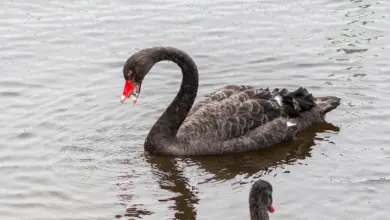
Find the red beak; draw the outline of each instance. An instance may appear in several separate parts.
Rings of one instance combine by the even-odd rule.
[[[268,211],[271,213],[273,213],[275,210],[274,206],[272,204],[268,207]]]
[[[134,88],[134,86],[131,82],[130,80],[126,80],[123,91],[122,95],[120,99],[121,103],[122,103],[127,99]]]

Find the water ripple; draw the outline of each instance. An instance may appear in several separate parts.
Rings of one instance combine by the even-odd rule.
[[[128,2],[123,0],[113,1],[33,1],[29,2],[5,1],[0,4],[0,58],[2,77],[0,81],[0,168],[4,177],[0,180],[0,216],[5,216],[7,220],[22,219],[92,219],[206,219],[221,218],[228,219],[249,218],[247,199],[250,183],[259,178],[270,180],[274,186],[274,200],[278,211],[271,217],[282,219],[313,219],[323,216],[338,219],[385,219],[388,200],[386,195],[389,176],[385,166],[390,154],[386,147],[390,128],[388,121],[390,70],[388,59],[390,51],[388,42],[389,24],[387,2],[362,0],[342,1],[327,0],[315,1],[267,1],[213,0],[193,2],[172,0],[161,2],[154,0]],[[293,88],[303,85],[315,95],[335,95],[344,98],[341,106],[327,117],[332,124],[320,125],[300,134],[297,140],[279,145],[274,148],[256,153],[210,158],[171,158],[148,156],[143,153],[143,141],[152,125],[176,94],[180,83],[180,71],[174,64],[165,62],[156,65],[146,79],[139,102],[136,106],[118,104],[123,85],[122,66],[127,57],[138,49],[158,45],[170,45],[183,49],[193,57],[199,68],[200,82],[199,94],[205,94],[226,84],[247,84],[264,87],[284,87]]]

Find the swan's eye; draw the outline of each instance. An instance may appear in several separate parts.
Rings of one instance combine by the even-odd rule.
[[[142,80],[142,78],[139,74],[135,74],[135,71],[134,73],[131,69],[128,73],[128,77],[127,79],[131,81],[134,84],[140,84]]]
[[[131,70],[129,70],[127,76],[127,80],[130,80],[134,85],[135,83],[135,77],[138,75],[134,74],[135,73]]]

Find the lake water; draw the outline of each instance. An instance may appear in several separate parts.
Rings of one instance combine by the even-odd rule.
[[[34,0],[26,2],[5,0],[0,3],[0,112],[0,215],[2,220],[45,220],[148,219],[249,219],[248,194],[253,181],[262,178],[273,183],[275,212],[270,219],[388,219],[390,200],[390,135],[390,61],[390,2],[361,0],[276,1],[242,0],[159,1],[155,0],[77,1]],[[342,97],[342,104],[327,116],[328,124],[315,126],[299,135],[298,139],[259,152],[217,157],[187,158],[149,156],[144,153],[143,143],[148,131],[176,94],[181,80],[180,70],[173,63],[163,62],[155,66],[143,84],[143,90],[137,105],[119,103],[123,87],[122,65],[131,54],[142,48],[161,45],[177,47],[189,53],[198,65],[200,76],[199,96],[228,84],[245,84],[262,87],[285,87],[293,89],[303,85],[316,96],[333,95]]]

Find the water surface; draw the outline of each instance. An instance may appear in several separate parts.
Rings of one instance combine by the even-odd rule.
[[[0,4],[0,65],[2,76],[0,80],[0,172],[0,216],[6,220],[37,219],[85,220],[108,219],[126,215],[130,219],[249,219],[248,194],[252,182],[260,178],[270,181],[274,187],[274,201],[276,210],[271,219],[388,219],[390,200],[389,144],[390,121],[389,89],[390,81],[389,2],[361,0],[243,1],[202,0],[198,1],[117,0],[113,1],[35,1],[5,1]],[[258,152],[218,157],[186,158],[149,156],[144,154],[142,143],[148,131],[178,91],[181,71],[174,64],[166,62],[157,64],[145,80],[139,102],[135,107],[130,103],[120,105],[119,99],[123,86],[122,65],[131,54],[142,48],[161,45],[177,47],[189,53],[197,63],[200,74],[200,96],[227,84],[247,84],[262,87],[285,87],[293,89],[303,85],[315,95],[333,95],[342,97],[342,104],[327,116],[329,124],[318,125],[299,135],[298,139]]]

